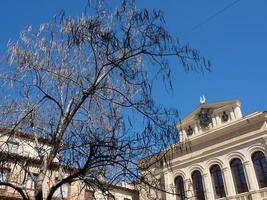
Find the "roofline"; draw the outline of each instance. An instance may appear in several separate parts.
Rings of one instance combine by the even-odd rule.
[[[128,192],[132,192],[136,194],[139,194],[139,191],[135,189],[132,189],[125,187],[117,185],[110,185],[110,188],[111,190],[114,189],[112,190],[116,189],[123,190]]]
[[[263,111],[265,112],[254,112],[241,118],[238,120],[228,124],[224,126],[222,126],[207,132],[207,133],[200,135],[194,138],[190,139],[190,143],[194,146],[195,145],[199,145],[198,141],[208,134],[210,134],[217,133],[222,131],[222,129],[231,127],[232,126],[238,126],[238,127],[242,126],[243,123],[253,119],[255,121],[260,118],[262,118],[262,121],[266,121],[267,123],[267,111]],[[169,146],[161,151],[161,152],[153,154],[137,161],[140,163],[146,161],[145,159],[154,159],[152,158],[162,153],[168,153],[169,150],[174,150],[180,147],[180,145],[184,145],[185,144],[181,141],[178,141],[177,143],[169,145]],[[142,170],[144,169],[138,168]],[[147,162],[149,162],[148,160]]]
[[[220,132],[226,128],[229,128],[234,126],[238,127],[242,127],[244,125],[243,123],[251,121],[256,121],[260,119],[267,122],[267,113],[265,112],[254,112],[241,118],[240,119],[228,124],[224,126],[221,126],[219,127],[206,132],[204,133],[206,134],[201,134],[195,137],[190,139],[190,143],[192,144],[199,140],[200,140],[204,137],[208,135]],[[175,147],[181,145],[181,144],[179,141],[178,143],[174,144]]]
[[[29,133],[24,132],[11,129],[5,128],[0,128],[0,135],[2,132],[3,136],[5,134],[12,134],[12,131],[15,138],[18,138],[25,139],[33,141],[35,140],[35,137],[34,136],[29,134]],[[51,145],[53,144],[51,139],[48,139],[43,137],[37,136],[38,142],[40,142],[44,144]]]
[[[182,122],[178,122],[176,125],[176,126],[180,124],[179,123],[183,123],[183,122],[188,120],[189,116],[191,116],[191,114],[192,114],[197,110],[203,107],[207,107],[212,106],[218,104],[224,103],[228,103],[232,104],[235,103],[240,106],[241,104],[241,102],[237,99],[228,99],[230,100],[221,101],[210,103],[206,103],[200,104],[183,118],[181,121]]]

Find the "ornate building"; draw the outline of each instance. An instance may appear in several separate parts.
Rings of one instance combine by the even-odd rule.
[[[173,146],[172,156],[170,162],[170,166],[163,162],[159,165],[154,165],[152,171],[168,193],[154,191],[152,196],[159,199],[176,200],[183,200],[187,199],[198,200],[211,200],[218,199],[223,200],[227,199],[244,200],[256,200],[267,199],[267,164],[266,160],[267,130],[267,113],[263,112],[255,112],[243,117],[240,108],[240,103],[237,99],[214,103],[203,103],[176,125],[180,135],[180,141]],[[171,194],[175,191],[176,195]]]

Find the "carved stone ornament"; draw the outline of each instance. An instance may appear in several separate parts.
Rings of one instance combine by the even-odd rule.
[[[200,112],[197,115],[197,116],[199,120],[200,126],[203,128],[208,128],[209,125],[212,121],[212,114],[213,110],[210,108],[201,108]]]
[[[194,132],[192,126],[191,128],[190,124],[186,130],[188,136],[191,136],[193,133]]]
[[[225,112],[224,111],[221,118],[223,122],[227,122],[229,119],[229,115]]]

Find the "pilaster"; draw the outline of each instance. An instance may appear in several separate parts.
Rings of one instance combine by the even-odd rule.
[[[185,181],[184,179],[185,190],[185,194],[188,199],[191,199],[189,198],[193,197],[193,189],[192,184],[190,179],[186,179]]]
[[[244,167],[246,172],[247,177],[246,177],[247,179],[249,191],[251,191],[258,190],[259,188],[258,186],[256,177],[254,173],[253,172],[252,166],[251,165],[249,161],[244,161],[243,164]]]
[[[210,175],[209,177],[208,173],[204,173],[206,174],[203,174],[204,185],[204,189],[206,192],[206,199],[209,200],[213,200],[214,198],[213,199],[214,195],[213,193],[212,184],[210,179]]]
[[[233,179],[231,175],[230,170],[228,167],[224,167],[226,168],[222,168],[223,178],[224,176],[224,181],[226,196],[232,196],[236,194],[234,184]]]
[[[165,173],[164,174],[165,190],[169,192],[170,193],[165,193],[162,195],[162,199],[167,200],[175,200],[177,199],[175,195],[174,196],[175,190],[175,186],[173,174],[170,171]]]
[[[230,113],[230,117],[232,121],[236,119],[234,111],[231,111]]]
[[[253,167],[250,162],[251,161],[244,161],[243,164],[246,174],[247,182],[249,190],[250,191],[254,191],[259,190],[259,186],[258,185],[257,180]],[[254,193],[253,195],[252,193],[252,199],[258,199],[258,193]]]
[[[221,120],[219,115],[216,115],[216,119],[217,125],[221,125]]]
[[[234,112],[237,119],[241,118],[242,116],[241,110],[239,106],[238,106],[234,108]]]

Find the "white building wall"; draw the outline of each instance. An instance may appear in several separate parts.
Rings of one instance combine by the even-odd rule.
[[[230,101],[208,104],[202,104],[194,111],[187,116],[181,123],[177,124],[177,129],[180,131],[181,137],[173,156],[171,168],[163,167],[162,172],[164,175],[165,187],[168,192],[175,192],[175,179],[178,175],[183,177],[186,195],[189,200],[195,200],[192,182],[191,175],[194,170],[199,170],[202,175],[206,200],[215,200],[215,194],[213,186],[212,179],[210,172],[210,167],[215,164],[219,165],[221,170],[225,188],[226,198],[220,198],[220,200],[232,199],[239,200],[258,200],[267,199],[267,188],[259,188],[257,178],[251,158],[252,154],[257,151],[261,151],[267,155],[267,127],[266,123],[267,119],[267,114],[262,112],[256,112],[244,117],[242,115],[239,101],[234,100]],[[249,191],[245,193],[237,194],[230,166],[230,161],[235,158],[239,158],[242,162]],[[212,119],[208,127],[202,128],[199,124],[199,114],[202,108],[211,108],[212,112]],[[166,194],[166,200],[177,200],[177,196],[170,194]],[[190,125],[195,132],[192,134],[188,134],[187,130]],[[188,145],[191,146],[182,152],[180,150],[182,144],[184,146]],[[223,113],[227,113],[229,120],[222,120]]]
[[[191,175],[194,170],[199,170],[202,175],[204,188],[207,200],[215,200],[215,197],[212,182],[211,176],[209,170],[212,165],[217,164],[221,167],[226,192],[226,196],[230,196],[241,195],[236,193],[233,179],[230,166],[230,161],[234,158],[238,158],[242,161],[244,169],[249,190],[249,192],[258,191],[259,189],[256,176],[251,158],[252,153],[259,150],[264,152],[267,150],[262,148],[262,143],[256,142],[250,146],[245,145],[237,151],[230,151],[226,154],[220,156],[219,152],[215,153],[211,156],[206,157],[201,159],[203,161],[196,161],[197,164],[182,168],[177,167],[180,169],[167,172],[164,177],[166,183],[165,187],[170,190],[170,185],[174,185],[175,177],[180,176],[184,178],[186,194],[189,199],[194,199],[193,189],[192,184]],[[176,200],[175,196],[170,194],[166,194],[167,200]],[[253,199],[258,199],[260,195],[256,194],[252,194]]]

